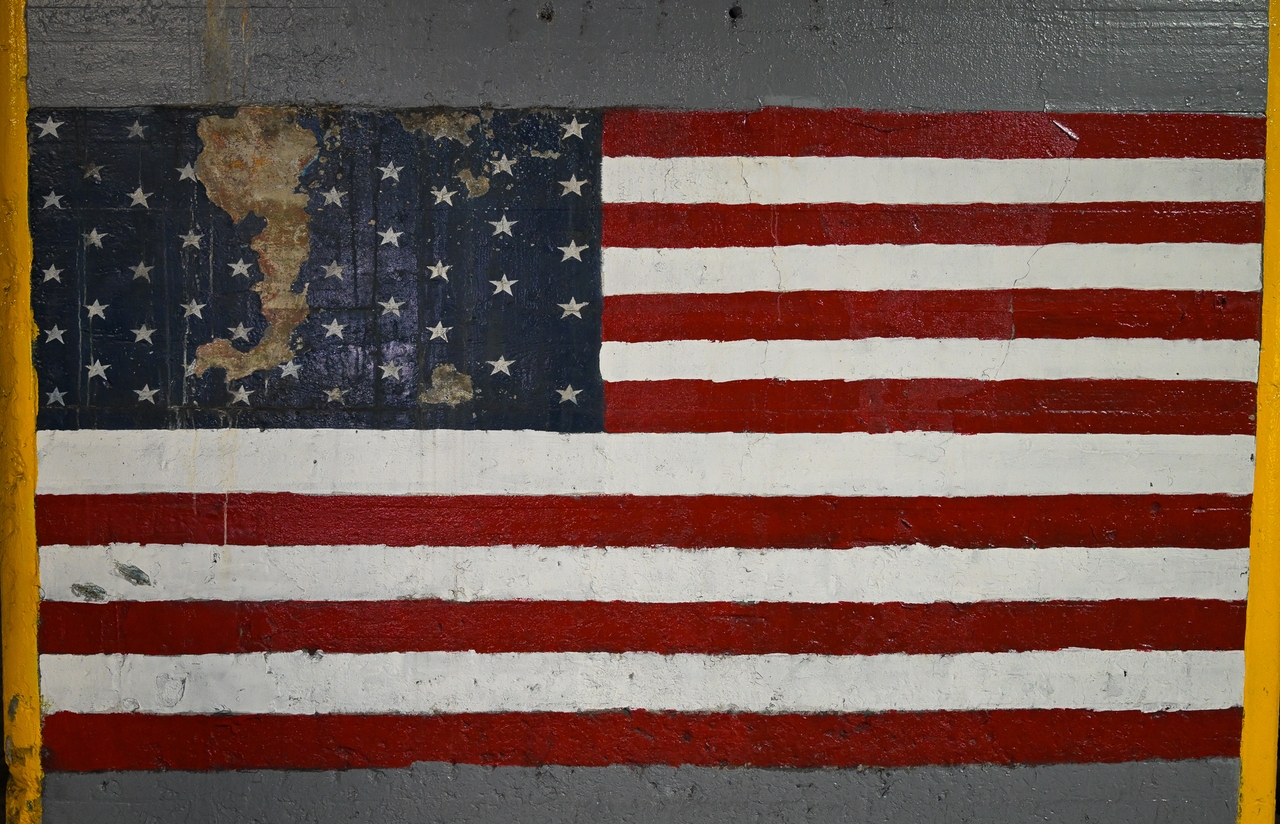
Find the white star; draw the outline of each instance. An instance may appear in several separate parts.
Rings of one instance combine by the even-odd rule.
[[[515,363],[515,360],[508,360],[502,355],[498,359],[493,361],[486,361],[492,368],[491,375],[495,375],[500,372],[510,376],[509,367]]]
[[[193,247],[197,249],[201,248],[201,242],[203,235],[196,232],[194,226],[186,235],[179,235],[183,241],[182,248]]]
[[[237,262],[227,264],[232,269],[231,276],[245,276],[246,278],[250,276],[249,270],[252,264],[245,262],[242,257]]]
[[[101,165],[91,162],[89,162],[84,168],[83,178],[85,179],[94,178],[97,182],[101,182],[101,173],[105,167]]]
[[[572,136],[578,137],[579,139],[583,138],[582,130],[589,124],[583,124],[578,122],[575,115],[570,123],[561,125],[564,134],[562,140]]]
[[[42,282],[47,282],[51,280],[61,282],[60,273],[64,271],[51,264],[46,270],[43,270],[43,278]]]
[[[586,302],[577,302],[572,296],[570,300],[567,304],[556,304],[563,310],[562,319],[566,318],[572,315],[582,319],[581,310],[589,304]]]
[[[393,295],[389,301],[377,301],[383,308],[382,315],[393,314],[400,317],[400,308],[406,304],[403,302],[399,302]]]
[[[61,125],[65,125],[63,121],[54,121],[50,115],[45,122],[34,124],[40,130],[40,134],[36,137],[51,136],[59,139],[58,129]]]
[[[51,392],[47,393],[47,405],[51,406],[56,403],[65,406],[64,398],[66,393],[62,392],[55,387]]]
[[[180,173],[179,182],[186,180],[197,181],[196,173],[191,163],[187,163],[185,166],[175,169]]]
[[[243,387],[239,387],[231,391],[233,398],[230,404],[241,403],[249,406],[249,395],[255,391]]]
[[[492,280],[488,281],[495,287],[494,295],[504,292],[513,296],[511,288],[514,284],[518,283],[518,280],[508,280],[505,273],[500,280]]]
[[[99,377],[105,381],[106,379],[105,370],[110,368],[110,364],[101,364],[99,360],[95,359],[94,363],[85,367],[89,371],[88,378]]]
[[[130,268],[133,274],[133,279],[142,279],[150,281],[150,271],[156,267],[145,265],[145,262],[140,261],[136,266]]]
[[[451,267],[451,265],[444,265],[441,261],[437,261],[435,265],[427,267],[431,274],[430,279],[440,278],[448,282],[448,271]]]
[[[84,235],[86,246],[93,246],[98,248],[102,248],[102,240],[107,237],[110,233],[100,233],[95,227],[88,233]]]
[[[325,278],[335,278],[341,280],[343,279],[344,266],[334,260],[331,264],[325,265],[322,267],[325,273]]]
[[[157,389],[151,389],[148,384],[144,384],[143,388],[139,390],[133,390],[138,396],[138,402],[148,402],[155,404],[154,396],[160,391]]]
[[[451,199],[457,192],[449,190],[447,187],[431,188],[431,193],[435,198],[435,204],[445,203],[449,205],[453,205]]]
[[[150,344],[154,344],[151,336],[158,330],[149,328],[145,322],[138,328],[130,330],[135,334],[135,343],[145,341]]]
[[[343,397],[347,392],[347,390],[336,387],[324,391],[328,402],[343,402]]]
[[[131,206],[139,205],[149,209],[149,205],[146,200],[153,194],[144,192],[140,185],[136,190],[128,195],[131,199]]]
[[[380,245],[390,244],[399,247],[399,237],[405,232],[397,232],[394,227],[390,227],[385,231],[376,233],[381,236]]]
[[[144,137],[144,131],[146,127],[141,125],[139,120],[135,120],[133,124],[128,127],[128,132],[127,139],[135,137],[140,138]]]
[[[105,320],[104,310],[110,306],[108,305],[102,305],[96,298],[93,303],[84,305],[88,312],[88,318],[98,317]]]
[[[56,340],[61,343],[65,343],[63,335],[66,330],[62,330],[56,325],[45,331],[46,337],[46,343],[52,342]]]
[[[578,405],[577,397],[585,390],[575,390],[570,383],[564,390],[555,390],[560,396],[560,403],[571,402]]]
[[[495,236],[502,234],[506,234],[508,236],[512,236],[511,228],[520,221],[512,221],[508,220],[505,212],[500,221],[486,221],[495,227],[493,234]]]
[[[397,380],[401,380],[401,372],[405,366],[394,363],[390,363],[377,366],[382,372],[381,378],[391,378]]]
[[[569,180],[557,182],[564,188],[561,197],[566,196],[571,193],[580,196],[582,195],[582,186],[589,185],[589,181],[578,181],[574,173]]]
[[[321,192],[324,199],[322,206],[327,205],[333,205],[342,206],[342,198],[348,193],[337,190],[336,186],[331,188],[328,192]]]
[[[326,330],[325,338],[335,336],[345,340],[343,332],[346,326],[341,324],[335,319],[329,324],[321,326]]]
[[[288,377],[292,377],[297,378],[300,367],[292,358],[290,361],[280,366],[281,372],[281,378]]]
[[[562,262],[566,261],[572,258],[582,262],[581,253],[589,249],[589,245],[577,245],[575,240],[571,240],[570,244],[565,247],[556,247],[563,252]]]
[[[493,175],[504,173],[513,176],[512,167],[517,163],[517,159],[508,159],[504,152],[499,160],[491,161],[490,164],[493,170]]]
[[[189,303],[180,305],[184,310],[184,319],[193,316],[202,319],[202,310],[207,304],[198,304],[194,298]]]
[[[427,329],[431,334],[429,340],[440,339],[447,341],[447,332],[451,330],[454,327],[444,327],[442,323],[438,321],[434,327],[428,327]]]
[[[241,339],[249,343],[249,329],[244,326],[243,323],[239,323],[235,328],[227,328],[231,334],[231,340]]]
[[[196,370],[197,366],[197,362],[193,361],[185,364],[184,376],[189,377],[195,375]]]
[[[391,179],[399,181],[399,172],[403,170],[404,166],[397,166],[390,160],[387,165],[383,167],[376,167],[382,174],[382,180]]]
[[[51,190],[49,194],[44,197],[43,209],[52,208],[63,209],[61,202],[63,196],[57,195],[55,191]]]

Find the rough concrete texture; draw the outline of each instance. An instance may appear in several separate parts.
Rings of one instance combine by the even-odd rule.
[[[703,824],[748,824],[752,822],[997,822],[1031,821],[1139,824],[1143,822],[1213,824],[1235,821],[1234,801],[1239,762],[1233,758],[1197,761],[1027,767],[935,767],[900,770],[818,771],[651,767],[569,768],[490,768],[432,763],[401,770],[359,770],[344,772],[146,773],[51,774],[45,779],[44,824],[93,821],[99,824],[313,822],[371,821],[381,824],[495,822],[564,824],[570,822],[692,822]]]
[[[1262,112],[1265,104],[1266,0],[961,0],[938,2],[795,0],[580,0],[457,0],[450,2],[316,0],[303,4],[273,0],[110,0],[33,0],[29,4],[31,105],[36,106],[116,106],[217,103],[326,103],[375,106],[648,106],[743,109],[766,105],[944,110],[1011,109]]]

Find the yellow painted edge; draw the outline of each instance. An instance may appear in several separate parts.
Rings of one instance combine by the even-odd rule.
[[[31,355],[35,332],[30,302],[31,240],[28,221],[27,140],[27,51],[24,0],[0,0],[0,50],[4,51],[0,129],[0,644],[3,660],[4,754],[10,770],[5,807],[7,824],[38,824],[41,818],[42,765],[40,761],[41,723],[36,636],[39,598],[34,503],[36,483],[35,422],[37,391]]]
[[[1262,326],[1257,411],[1256,464],[1250,539],[1250,566],[1245,647],[1244,714],[1242,731],[1240,789],[1237,819],[1240,824],[1275,824],[1276,796],[1277,736],[1280,721],[1280,510],[1280,219],[1272,219],[1280,212],[1280,10],[1271,3],[1270,18],[1263,268]]]

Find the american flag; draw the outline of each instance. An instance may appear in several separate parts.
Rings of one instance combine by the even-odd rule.
[[[751,112],[38,110],[32,117],[33,294],[41,397],[37,512],[43,599],[39,640],[46,768],[52,771],[387,767],[430,761],[501,765],[684,764],[769,767],[1134,761],[1238,755],[1259,319],[1263,120],[1215,115],[902,114],[767,109]]]

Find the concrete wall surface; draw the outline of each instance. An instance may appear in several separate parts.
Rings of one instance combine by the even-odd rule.
[[[1266,54],[1266,4],[1260,0],[1090,0],[974,0],[903,2],[895,0],[703,0],[677,3],[658,0],[464,0],[444,2],[314,0],[307,3],[222,0],[146,0],[142,2],[32,1],[29,6],[31,104],[36,107],[228,103],[322,103],[387,106],[659,106],[738,109],[769,105],[944,110],[1016,109],[1262,112]]]

